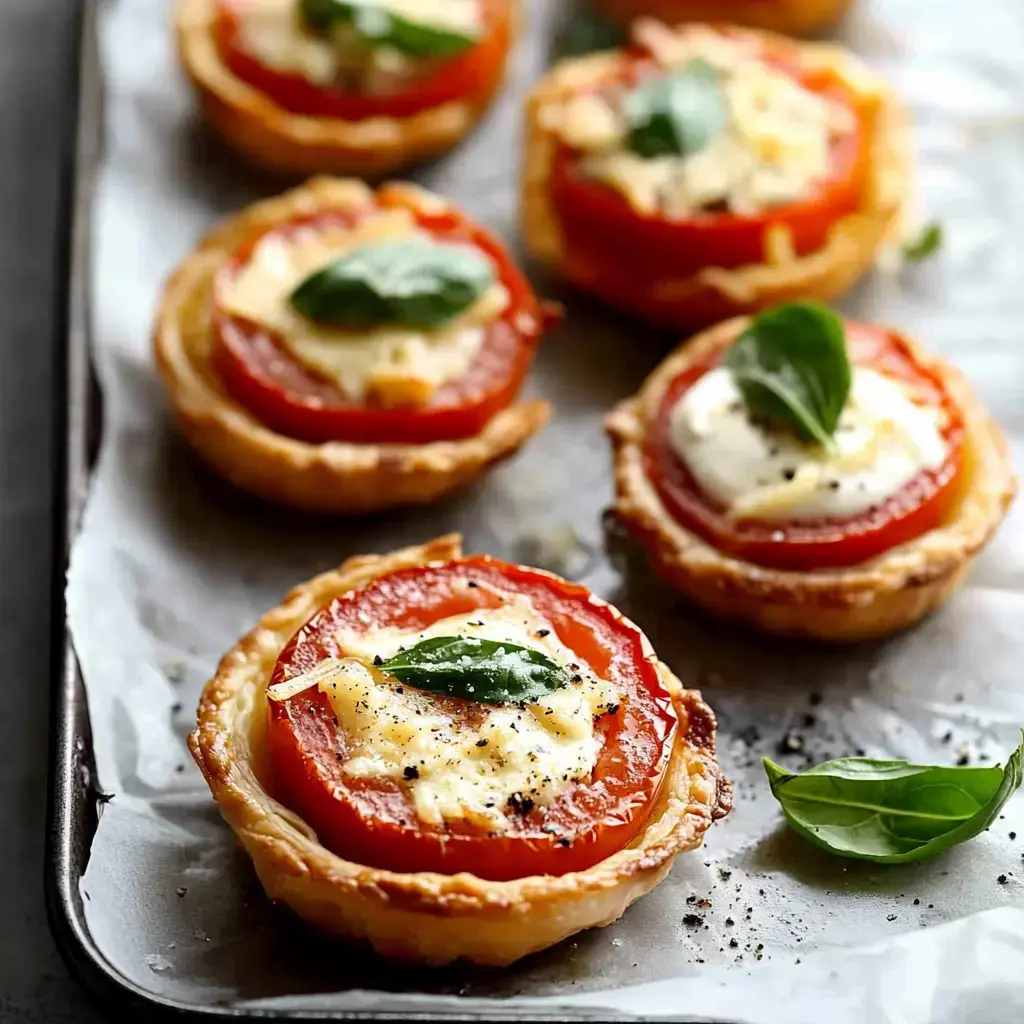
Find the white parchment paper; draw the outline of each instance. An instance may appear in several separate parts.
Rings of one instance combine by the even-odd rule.
[[[916,630],[887,642],[837,650],[762,639],[706,619],[680,602],[638,563],[615,568],[602,551],[601,513],[611,494],[608,451],[598,424],[608,406],[634,390],[670,345],[534,273],[538,287],[569,305],[569,321],[546,340],[531,388],[554,401],[559,413],[544,435],[471,491],[434,507],[355,523],[296,518],[232,492],[195,464],[168,422],[148,347],[152,314],[162,280],[214,219],[288,183],[259,177],[224,152],[198,123],[171,51],[167,0],[115,0],[104,7],[101,29],[107,96],[105,156],[96,196],[94,260],[95,360],[104,396],[104,439],[82,531],[74,547],[68,589],[71,629],[88,691],[100,785],[109,793],[82,885],[89,927],[104,954],[127,978],[163,997],[187,1003],[310,1009],[446,1010],[586,1008],[599,1015],[845,1024],[987,1024],[1024,1018],[1024,798],[1016,798],[986,835],[926,864],[886,868],[828,857],[785,830],[758,763],[764,753],[793,766],[853,752],[936,761],[998,761],[1015,745],[1024,716],[1024,512],[1014,512],[959,596]],[[198,693],[220,654],[293,584],[354,554],[422,540],[455,527],[465,532],[467,549],[548,563],[580,579],[636,619],[687,684],[701,687],[721,718],[720,758],[736,786],[736,811],[711,831],[705,849],[680,859],[669,879],[614,926],[584,935],[507,971],[399,972],[311,938],[290,919],[270,909],[184,748]],[[858,317],[898,322],[959,363],[1010,435],[1018,467],[1024,463],[1024,8],[1018,0],[858,0],[842,37],[895,81],[912,109],[919,149],[920,208],[946,225],[947,245],[934,263],[896,276],[874,275],[843,306]],[[526,0],[530,25],[501,100],[480,133],[416,178],[447,194],[517,247],[515,186],[521,97],[548,61],[551,40],[568,6],[555,0]],[[778,752],[785,736],[801,751]]]

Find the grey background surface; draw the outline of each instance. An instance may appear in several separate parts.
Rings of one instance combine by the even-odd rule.
[[[72,21],[76,0],[0,0],[0,385],[0,663],[7,668],[0,692],[0,1022],[91,1022],[103,1019],[68,977],[48,931],[43,898],[43,878],[49,678],[51,479],[54,437],[51,429],[56,282],[55,276],[61,120],[71,96],[68,80]]]

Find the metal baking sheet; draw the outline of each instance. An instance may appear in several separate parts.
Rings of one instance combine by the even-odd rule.
[[[761,754],[794,766],[856,751],[945,762],[1005,756],[1024,714],[1017,676],[1024,537],[1017,511],[950,607],[903,637],[840,651],[758,638],[695,613],[649,575],[640,558],[611,558],[601,516],[611,490],[600,415],[637,386],[673,341],[637,328],[562,287],[526,262],[536,285],[569,308],[566,325],[546,339],[531,388],[553,400],[559,412],[547,432],[476,487],[435,507],[352,523],[295,519],[232,493],[195,464],[164,415],[147,343],[158,282],[213,219],[288,183],[253,176],[198,125],[170,52],[167,1],[120,0],[86,5],[68,253],[66,528],[59,545],[75,536],[67,602],[82,675],[68,649],[56,684],[50,897],[54,929],[69,960],[89,986],[154,1010],[238,1016],[435,1019],[655,1019],[901,1021],[1009,1020],[1024,1014],[1022,976],[1024,868],[1024,802],[1019,797],[987,835],[933,862],[894,869],[830,859],[786,832],[760,773]],[[639,622],[686,683],[701,687],[721,718],[720,759],[737,785],[737,810],[710,832],[705,850],[681,858],[669,879],[611,928],[589,932],[507,970],[397,971],[369,956],[320,941],[267,903],[183,749],[198,691],[222,651],[294,583],[353,554],[420,540],[456,527],[468,548],[550,565],[587,584]],[[1024,209],[1012,184],[1024,178],[1024,10],[1010,0],[978,0],[966,24],[959,5],[922,0],[859,0],[843,38],[895,80],[910,104],[918,133],[922,209],[945,222],[950,243],[935,265],[897,277],[875,274],[843,306],[858,317],[898,321],[959,362],[1010,434],[1018,465],[1024,465],[1024,355],[1018,351]],[[501,101],[476,136],[415,178],[454,198],[516,247],[515,159],[522,94],[546,64],[566,3],[531,0],[529,28]],[[98,408],[87,357],[90,334],[105,410],[103,440],[80,535]],[[99,153],[100,88],[107,90],[104,153]],[[950,1016],[971,998],[988,1016]],[[99,28],[102,60],[93,53],[92,28]]]

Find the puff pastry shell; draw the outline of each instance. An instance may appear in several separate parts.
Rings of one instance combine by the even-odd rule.
[[[600,0],[601,9],[612,18],[627,22],[641,16],[652,16],[670,25],[686,21],[706,21],[727,20],[741,25],[770,30],[788,35],[805,35],[820,31],[837,21],[852,0],[750,0]]]
[[[214,278],[229,255],[252,234],[294,217],[347,206],[365,206],[375,193],[360,181],[317,177],[297,189],[251,206],[217,225],[169,278],[159,306],[154,337],[155,356],[174,412],[188,441],[201,456],[233,484],[271,501],[311,511],[360,513],[393,506],[425,503],[471,481],[493,462],[511,454],[546,422],[550,412],[547,402],[533,401],[511,405],[498,412],[479,435],[457,440],[431,442],[420,445],[392,444],[307,443],[281,435],[267,428],[227,393],[210,361],[214,339],[211,324]],[[438,197],[407,184],[389,184],[381,188],[411,204],[437,209]]]
[[[471,99],[451,101],[405,118],[376,117],[355,121],[297,115],[277,105],[271,98],[235,75],[222,59],[216,42],[217,0],[178,0],[175,23],[180,59],[196,89],[205,117],[217,133],[254,164],[279,172],[303,176],[320,173],[380,177],[444,153],[468,133],[488,107],[502,78],[496,73],[491,91]],[[518,16],[518,0],[511,0],[513,27]]]
[[[482,964],[503,965],[550,946],[583,929],[613,923],[631,903],[662,881],[678,853],[698,847],[709,824],[731,808],[731,788],[719,771],[714,754],[715,719],[696,691],[685,691],[666,666],[660,665],[661,677],[673,694],[680,725],[659,801],[642,833],[631,845],[589,869],[560,876],[532,876],[506,882],[487,881],[469,874],[395,873],[350,862],[321,846],[311,828],[270,794],[265,760],[266,682],[285,643],[325,602],[396,569],[460,556],[460,539],[456,534],[382,556],[356,557],[296,588],[225,655],[203,693],[198,710],[198,725],[188,744],[224,816],[246,848],[269,898],[284,902],[312,925],[339,937],[369,942],[383,957],[438,966],[462,958]]]
[[[944,360],[924,352],[918,344],[904,338],[915,360],[937,375],[964,415],[965,433],[961,491],[947,520],[941,526],[854,567],[816,572],[785,571],[762,567],[727,556],[675,521],[645,472],[642,455],[649,425],[670,382],[688,367],[731,343],[750,321],[740,317],[708,329],[670,355],[649,377],[637,395],[619,404],[605,420],[614,450],[616,493],[614,509],[622,523],[643,542],[656,569],[688,597],[718,616],[743,622],[770,633],[846,642],[882,636],[909,626],[941,604],[962,583],[971,563],[1001,522],[1015,494],[1017,482],[1010,466],[1005,438],[962,375]]]
[[[909,136],[905,111],[885,84],[853,55],[840,46],[822,43],[799,43],[768,32],[744,31],[763,40],[770,49],[792,54],[802,66],[829,68],[851,88],[861,103],[868,124],[869,150],[860,209],[834,222],[823,248],[803,256],[794,256],[789,229],[777,224],[765,232],[765,262],[730,268],[710,266],[689,277],[660,282],[641,301],[620,303],[624,311],[660,326],[685,328],[705,326],[738,314],[754,312],[778,303],[801,298],[831,299],[847,290],[874,262],[884,244],[902,237],[910,182]],[[537,83],[527,101],[526,145],[523,174],[523,227],[526,244],[537,257],[567,275],[577,286],[602,298],[601,278],[586,261],[569,261],[559,218],[550,196],[550,181],[560,142],[544,111],[612,75],[625,59],[625,51],[609,51],[562,61]]]

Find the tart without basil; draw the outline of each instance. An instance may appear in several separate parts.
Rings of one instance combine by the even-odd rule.
[[[643,16],[650,16],[672,25],[688,21],[727,21],[756,28],[770,30],[788,35],[805,35],[821,31],[835,22],[850,4],[851,0],[599,0],[599,7],[609,16],[627,22]]]
[[[608,924],[665,877],[678,853],[698,847],[709,824],[729,810],[731,793],[714,760],[715,717],[694,691],[686,691],[635,626],[584,588],[542,571],[461,553],[457,535],[386,555],[355,558],[295,589],[224,657],[202,696],[190,747],[226,819],[248,851],[266,891],[324,932],[368,943],[387,958],[433,965],[463,959],[504,965],[586,928]]]
[[[872,264],[882,244],[897,231],[908,187],[905,118],[897,103],[879,79],[845,50],[832,45],[803,44],[771,34],[725,26],[686,25],[673,29],[647,18],[635,23],[629,48],[570,59],[556,66],[535,88],[529,100],[524,187],[524,231],[531,250],[581,288],[637,317],[666,326],[704,325],[798,297],[828,299],[844,291]]]
[[[438,197],[412,185],[388,184],[375,191],[358,181],[320,178],[282,196],[255,204],[215,228],[174,273],[163,292],[155,333],[156,360],[181,427],[195,450],[233,484],[273,501],[315,511],[356,512],[429,501],[475,478],[489,464],[512,453],[547,420],[545,401],[514,401],[531,364],[548,315],[499,242]]]
[[[178,0],[177,33],[182,62],[195,85],[205,113],[215,131],[257,165],[296,174],[322,173],[384,175],[440,154],[466,135],[487,107],[500,84],[515,31],[518,9],[516,0]]]
[[[971,563],[1001,522],[1017,488],[1004,437],[964,378],[951,366],[897,330],[842,320],[823,306],[799,302],[715,326],[680,348],[655,370],[636,396],[618,405],[605,422],[614,447],[617,517],[644,543],[656,568],[686,595],[716,614],[775,633],[851,641],[884,635],[912,624],[947,598],[961,583]]]

